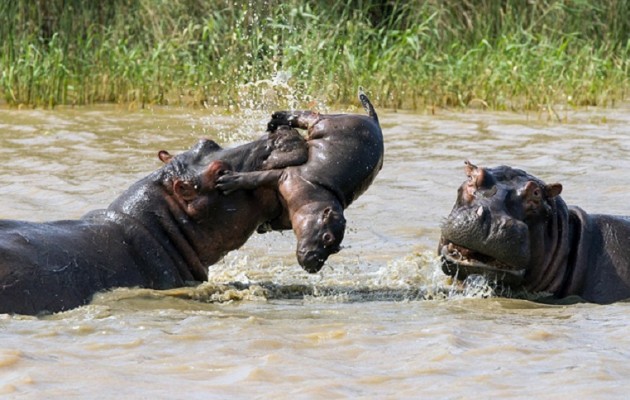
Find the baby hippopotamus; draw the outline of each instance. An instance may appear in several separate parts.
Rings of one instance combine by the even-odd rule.
[[[568,207],[560,196],[562,184],[548,184],[524,171],[506,166],[482,168],[466,162],[467,180],[459,188],[456,203],[444,223],[438,251],[442,258],[444,272],[461,279],[470,274],[481,274],[489,276],[499,282],[534,293],[551,293],[556,299],[576,295],[589,302],[609,303],[630,298],[630,218],[617,216],[590,214],[575,206]]]
[[[174,157],[163,151],[158,155],[166,165],[131,186],[106,209],[90,212],[81,219],[40,223],[6,220],[0,220],[0,313],[35,314],[67,310],[87,303],[95,292],[117,287],[174,288],[207,279],[207,266],[216,262],[227,252],[241,246],[259,225],[280,215],[282,208],[276,192],[267,188],[225,196],[215,188],[218,177],[228,170],[250,171],[265,168],[278,168],[307,160],[306,142],[296,130],[285,127],[251,143],[225,150],[211,140],[202,140],[190,150]]]
[[[383,138],[377,115],[367,96],[360,90],[359,98],[368,115],[340,114],[321,114],[309,111],[283,111],[274,113],[268,127],[273,131],[277,126],[287,125],[308,130],[308,162],[280,170],[226,173],[218,179],[217,187],[228,193],[238,189],[253,189],[261,187],[271,187],[278,190],[283,204],[287,211],[283,216],[270,222],[270,228],[276,230],[293,229],[298,241],[296,254],[299,263],[307,272],[314,273],[320,270],[330,254],[337,253],[344,236],[346,223],[343,211],[369,187],[382,167],[384,151]]]

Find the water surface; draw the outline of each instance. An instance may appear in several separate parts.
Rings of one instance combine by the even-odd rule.
[[[630,378],[629,304],[553,306],[494,297],[487,286],[453,287],[440,271],[435,254],[441,220],[448,214],[463,176],[464,159],[485,167],[506,164],[524,169],[546,181],[563,183],[563,199],[590,212],[628,214],[627,189],[630,160],[630,107],[607,110],[590,109],[558,111],[561,121],[544,113],[438,112],[434,115],[380,111],[386,143],[385,166],[370,189],[347,210],[348,228],[342,252],[332,257],[321,273],[312,276],[302,271],[294,259],[295,240],[291,232],[256,235],[242,248],[210,268],[210,280],[198,288],[161,292],[126,288],[99,295],[90,305],[46,318],[0,315],[0,393],[12,398],[199,398],[315,398],[547,398],[625,398]],[[78,218],[89,210],[105,207],[133,182],[161,166],[156,153],[163,148],[174,154],[187,149],[203,136],[227,145],[235,145],[262,135],[267,116],[256,111],[233,117],[206,110],[168,108],[134,111],[110,106],[54,110],[0,110],[0,218],[43,220]]]

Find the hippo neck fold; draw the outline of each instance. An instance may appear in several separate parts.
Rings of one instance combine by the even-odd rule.
[[[585,285],[585,280],[588,274],[586,272],[589,266],[588,253],[589,246],[588,241],[592,239],[592,226],[589,222],[589,218],[586,212],[580,208],[572,205],[569,209],[569,219],[570,241],[567,245],[570,249],[570,253],[567,257],[567,269],[562,288],[557,292],[558,297],[564,297],[572,295],[582,295],[583,289]]]
[[[164,250],[174,265],[183,281],[203,281],[207,279],[207,272],[204,266],[207,257],[202,246],[197,243],[206,239],[206,235],[195,222],[191,220],[181,207],[166,190],[160,179],[151,175],[132,186],[109,206],[108,211],[121,214],[133,220],[136,226],[141,226],[146,233],[154,239],[156,246]],[[159,250],[155,249],[146,249],[143,255],[151,265],[150,254]]]
[[[325,185],[320,185],[323,190],[319,190],[319,196],[317,196],[319,201],[333,202],[337,202],[341,207],[342,211],[347,208],[354,199],[346,197],[345,193],[340,190],[333,187],[329,187]]]
[[[195,221],[191,220],[187,213],[183,210],[181,206],[170,197],[166,196],[165,211],[158,214],[158,222],[161,229],[161,234],[168,239],[183,261],[177,263],[180,274],[188,280],[204,281],[208,279],[206,266],[212,264],[218,260],[223,254],[217,257],[206,254],[207,248],[203,246],[203,242],[211,243],[210,239],[207,234]],[[211,252],[213,255],[217,252]]]
[[[552,216],[546,227],[547,243],[547,247],[544,251],[545,257],[541,263],[533,267],[527,274],[524,286],[530,292],[539,292],[558,293],[562,288],[571,272],[569,264],[570,243],[572,239],[569,220],[569,214],[567,206],[560,197],[556,197],[551,204],[552,212]]]

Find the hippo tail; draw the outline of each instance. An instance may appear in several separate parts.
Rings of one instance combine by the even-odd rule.
[[[374,119],[377,123],[379,122],[377,114],[374,108],[366,94],[364,92],[362,87],[359,87],[359,92],[358,97],[364,108],[370,117]]]

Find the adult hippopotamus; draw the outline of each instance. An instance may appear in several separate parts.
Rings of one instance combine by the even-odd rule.
[[[382,131],[374,108],[365,94],[360,90],[359,98],[368,115],[340,114],[321,114],[309,111],[283,111],[274,113],[268,127],[273,131],[276,126],[285,125],[308,130],[308,162],[280,170],[227,173],[219,177],[217,187],[229,193],[238,189],[252,189],[262,187],[271,187],[279,191],[284,206],[288,212],[278,219],[271,221],[270,226],[273,230],[293,229],[298,241],[296,253],[298,261],[305,270],[311,273],[319,272],[329,255],[338,252],[345,233],[345,223],[344,210],[369,187],[382,167],[384,150]]]
[[[212,140],[202,140],[190,150],[174,157],[162,150],[158,155],[166,165],[131,186],[106,209],[91,212],[80,219],[40,223],[5,220],[0,222],[0,313],[34,314],[67,310],[87,303],[95,292],[116,287],[138,287],[165,289],[182,286],[207,279],[207,266],[216,262],[227,252],[241,246],[260,224],[279,216],[283,211],[276,192],[266,188],[248,192],[243,191],[227,196],[215,189],[216,180],[224,171],[282,167],[287,153],[291,162],[305,161],[307,154],[306,142],[296,130],[284,128],[246,145],[224,150]]]
[[[443,223],[439,249],[445,273],[462,278],[470,274],[484,274],[513,287],[525,289],[529,293],[547,293],[559,298],[576,295],[589,302],[608,303],[630,298],[630,220],[625,217],[589,214],[577,206],[568,207],[560,196],[562,184],[548,184],[524,171],[506,166],[482,168],[466,162],[467,180],[459,188],[456,202],[450,214]]]

